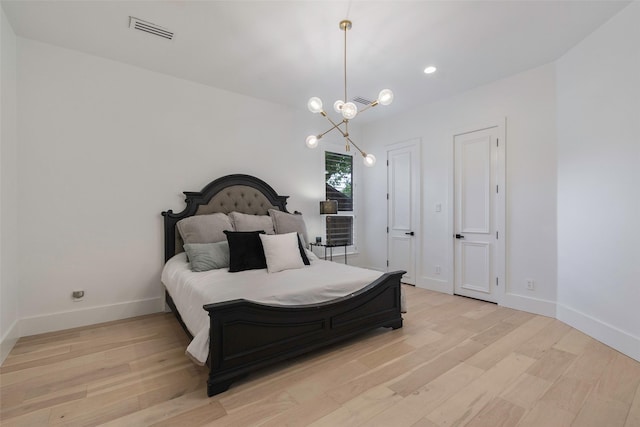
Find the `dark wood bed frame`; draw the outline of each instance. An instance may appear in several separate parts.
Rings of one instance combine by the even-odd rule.
[[[289,306],[271,306],[242,299],[203,305],[210,317],[210,343],[208,363],[210,370],[207,386],[208,397],[227,390],[233,381],[259,368],[300,355],[379,327],[402,328],[400,280],[405,271],[398,271],[385,274],[364,288],[350,295],[320,304]],[[242,186],[258,191],[264,195],[273,208],[286,212],[286,196],[280,196],[265,182],[252,176],[236,174],[223,177],[212,181],[199,192],[184,192],[186,199],[186,207],[181,213],[174,213],[170,210],[163,212],[165,237],[165,262],[180,251],[181,242],[176,234],[176,224],[179,220],[198,214],[216,212],[228,213],[233,207],[216,208],[208,205],[214,196],[229,187]],[[168,304],[189,336],[191,335],[182,320],[168,291],[166,295]]]

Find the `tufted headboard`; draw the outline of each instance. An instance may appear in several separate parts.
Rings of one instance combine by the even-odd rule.
[[[165,249],[165,262],[176,254],[183,251],[183,243],[179,234],[176,230],[176,223],[182,219],[195,215],[209,214],[221,212],[227,214],[233,211],[249,214],[266,215],[269,209],[278,209],[286,213],[286,200],[289,196],[279,196],[273,188],[263,181],[253,176],[238,174],[218,178],[207,185],[199,192],[184,192],[185,196],[186,208],[181,212],[175,213],[171,210],[161,212],[164,219]]]

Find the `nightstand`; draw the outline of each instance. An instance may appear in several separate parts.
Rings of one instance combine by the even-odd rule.
[[[311,249],[313,252],[313,246],[317,247],[324,248],[324,259],[327,260],[327,249],[329,249],[329,253],[330,261],[333,261],[333,248],[340,247],[344,248],[344,262],[346,266],[347,262],[347,244],[334,244],[314,243],[310,243]]]

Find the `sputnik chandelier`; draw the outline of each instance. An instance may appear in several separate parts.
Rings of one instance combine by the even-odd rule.
[[[332,126],[326,131],[318,135],[311,135],[306,138],[306,147],[313,148],[317,147],[320,139],[325,135],[335,129],[341,133],[345,140],[346,145],[345,148],[348,153],[352,144],[362,155],[365,166],[371,167],[375,165],[376,159],[374,155],[370,153],[368,154],[358,147],[351,139],[349,133],[349,121],[355,118],[358,113],[358,109],[354,102],[347,101],[347,31],[352,28],[352,22],[348,20],[342,20],[339,24],[340,29],[344,32],[344,100],[337,100],[333,105],[334,110],[338,113],[342,115],[342,120],[337,123],[329,117],[323,109],[323,104],[321,99],[317,97],[310,98],[307,104],[308,109],[313,113],[319,113],[329,121]],[[383,89],[379,94],[377,100],[371,102],[362,109],[360,113],[378,105],[389,105],[393,100],[394,95],[392,91],[388,89]]]

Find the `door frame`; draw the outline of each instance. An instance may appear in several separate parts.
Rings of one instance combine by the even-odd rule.
[[[496,215],[495,219],[499,236],[495,247],[494,268],[498,283],[496,289],[497,305],[503,305],[504,297],[507,291],[507,276],[506,267],[507,263],[506,252],[506,239],[508,235],[506,216],[506,154],[507,140],[506,135],[507,117],[502,117],[492,120],[488,120],[478,123],[457,127],[451,134],[449,153],[449,197],[451,209],[449,215],[447,233],[450,238],[448,239],[447,250],[449,257],[448,263],[450,274],[449,281],[450,293],[455,294],[455,246],[454,242],[455,226],[455,137],[461,135],[492,128],[497,128],[499,143],[497,152],[496,179],[499,190],[495,199],[494,211]]]
[[[410,147],[415,147],[417,154],[417,173],[418,179],[415,184],[416,190],[417,200],[412,201],[416,203],[416,209],[418,214],[412,227],[415,231],[414,251],[413,255],[414,271],[414,286],[419,287],[419,279],[420,275],[418,269],[418,260],[421,259],[422,245],[423,241],[422,236],[422,181],[423,177],[422,172],[422,142],[420,137],[417,137],[402,141],[385,145],[386,162],[386,190],[389,195],[389,151]],[[386,259],[389,260],[389,233],[387,231],[385,244],[386,248]],[[386,210],[386,220],[387,230],[389,230],[389,199],[387,199]]]

